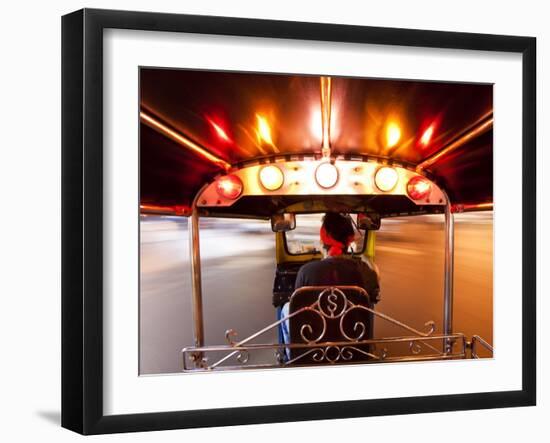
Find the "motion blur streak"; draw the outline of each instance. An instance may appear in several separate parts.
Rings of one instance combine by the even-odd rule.
[[[257,124],[257,131],[258,143],[260,144],[264,143],[270,145],[275,153],[279,152],[278,148],[275,145],[272,138],[270,125],[266,117],[260,114],[256,114]]]
[[[141,110],[140,115],[141,120],[148,125],[176,142],[200,155],[213,163],[218,165],[225,169],[229,169],[231,165],[222,159],[214,155],[205,149],[181,134],[173,130],[159,121],[142,111]]]
[[[201,219],[201,240],[203,291],[205,322],[205,344],[210,345],[225,343],[224,332],[230,328],[236,329],[241,339],[274,321],[275,311],[270,301],[275,269],[274,239],[268,221]],[[141,216],[140,368],[142,374],[180,372],[180,349],[192,344],[191,281],[186,219],[177,217]],[[383,220],[381,229],[377,234],[377,250],[376,261],[381,273],[381,300],[376,308],[420,330],[429,319],[436,322],[438,332],[442,332],[443,294],[444,239],[443,216],[418,216]],[[455,214],[455,282],[454,329],[467,335],[478,334],[493,343],[493,212]],[[403,332],[378,320],[375,324],[375,336],[396,335]],[[262,342],[277,341],[274,333],[264,336]],[[318,226],[311,226],[311,236],[318,236]],[[270,354],[260,357],[268,360]]]
[[[444,148],[439,151],[416,166],[416,170],[420,171],[428,168],[432,165],[437,162],[450,153],[464,145],[476,137],[490,130],[493,126],[493,118],[490,117]]]

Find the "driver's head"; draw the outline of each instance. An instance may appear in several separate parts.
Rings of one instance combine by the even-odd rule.
[[[320,232],[321,241],[323,245],[327,250],[329,255],[340,255],[345,251],[354,238],[354,231],[352,222],[349,216],[338,213],[328,212],[324,216]]]

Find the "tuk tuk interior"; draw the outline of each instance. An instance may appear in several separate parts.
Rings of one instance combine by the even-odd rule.
[[[435,116],[427,128],[418,116],[408,121],[415,121],[420,141],[412,137],[407,143],[376,149],[365,143],[354,147],[340,134],[364,131],[352,117],[347,127],[343,122],[336,137],[334,110],[344,113],[347,106],[362,97],[370,111],[388,109],[383,99],[398,91],[405,94],[401,121],[422,101],[431,116],[435,112],[425,102],[436,107],[438,94],[421,82],[409,82],[267,75],[252,85],[242,74],[227,73],[215,79],[219,96],[207,94],[206,98],[225,104],[229,114],[242,115],[251,105],[253,94],[245,94],[241,101],[231,101],[219,86],[266,95],[262,87],[269,83],[274,103],[296,104],[296,82],[318,102],[320,135],[317,146],[312,139],[296,143],[303,135],[302,121],[292,110],[293,120],[286,119],[285,133],[293,134],[292,143],[276,143],[267,119],[255,112],[257,128],[256,151],[233,140],[227,146],[220,142],[213,144],[204,133],[204,123],[182,116],[176,119],[172,115],[178,96],[161,99],[146,86],[162,77],[167,86],[184,76],[211,87],[215,78],[206,73],[198,79],[194,71],[142,70],[141,129],[142,175],[141,212],[145,214],[168,214],[189,217],[194,343],[182,349],[182,370],[187,371],[219,370],[321,364],[339,364],[477,358],[479,345],[492,352],[491,345],[478,336],[467,337],[453,329],[453,267],[454,233],[453,212],[492,209],[492,94],[483,94],[473,85],[439,85],[461,110],[450,123]],[[305,250],[300,253],[289,253],[287,235],[296,227],[296,214],[321,214],[326,212],[337,212],[354,215],[355,226],[364,242],[354,250],[354,258],[375,263],[375,233],[385,218],[407,215],[443,214],[445,221],[444,307],[442,333],[436,335],[434,322],[427,320],[423,330],[414,328],[376,309],[363,288],[349,286],[307,287],[293,291],[298,268],[309,261],[323,258],[320,250]],[[290,298],[292,307],[288,317],[272,322],[248,337],[238,338],[237,332],[228,325],[224,344],[205,347],[202,302],[199,221],[201,217],[254,218],[270,220],[275,239],[277,265],[272,295],[275,305]],[[289,344],[263,342],[266,332],[277,329],[284,320],[293,324],[295,339]],[[373,337],[372,322],[390,322],[399,332],[390,337]],[[249,363],[250,353],[273,350],[273,363],[260,365]],[[196,91],[183,88],[186,103],[201,109],[205,99]],[[436,142],[424,149],[412,149],[437,127],[442,131]],[[223,142],[230,138],[220,122],[207,116],[206,123],[220,135]],[[378,129],[391,138],[393,120],[387,120]],[[406,126],[404,122],[395,131],[394,138],[401,139]],[[281,129],[278,140],[288,138]],[[342,90],[353,91],[355,95],[341,94]],[[286,84],[288,92],[277,96]]]

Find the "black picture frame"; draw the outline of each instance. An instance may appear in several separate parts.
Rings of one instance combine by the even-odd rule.
[[[401,29],[204,16],[84,9],[62,17],[62,426],[83,434],[92,434],[294,421],[525,406],[535,405],[536,401],[536,94],[536,38],[525,37]],[[432,48],[447,48],[518,53],[522,55],[522,173],[523,195],[522,220],[522,289],[521,306],[522,328],[522,390],[513,391],[317,403],[264,406],[106,416],[103,412],[102,270],[103,266],[103,172],[102,121],[103,31],[108,28],[189,33],[377,44]]]

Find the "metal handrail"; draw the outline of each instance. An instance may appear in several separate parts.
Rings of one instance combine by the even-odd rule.
[[[473,335],[470,344],[471,353],[471,357],[474,359],[478,359],[480,358],[477,352],[477,342],[481,345],[486,349],[492,353],[494,352],[494,349],[492,345],[491,345],[486,341],[478,335]]]
[[[307,351],[291,360],[287,364],[295,363],[306,355],[311,355],[314,360],[319,362],[326,359],[329,363],[351,361],[353,352],[374,361],[407,361],[441,358],[465,358],[466,342],[463,334],[453,334],[433,335],[435,324],[432,320],[424,324],[430,329],[422,332],[389,316],[361,304],[355,304],[348,299],[344,291],[354,291],[365,297],[368,302],[368,295],[364,289],[356,286],[310,286],[297,289],[291,296],[291,300],[303,292],[318,291],[319,293],[315,301],[309,305],[300,308],[281,319],[270,324],[242,340],[236,342],[231,338],[238,335],[233,329],[226,332],[227,345],[215,346],[197,346],[183,348],[183,369],[188,371],[188,356],[195,366],[195,370],[200,369],[212,370],[220,367],[234,356],[240,364],[248,363],[249,352],[261,349],[273,349],[280,353],[287,349],[303,349]],[[300,334],[304,343],[276,344],[251,344],[250,342],[283,323],[305,311],[315,314],[322,327],[322,332],[315,337],[307,337],[314,332],[311,324],[305,322],[300,329]],[[406,337],[374,338],[363,339],[368,328],[364,321],[354,321],[353,326],[353,333],[349,336],[344,327],[348,313],[355,310],[365,311],[406,330],[415,335]],[[408,342],[410,351],[414,356],[388,357],[388,350],[384,348],[381,354],[374,354],[359,348],[362,345],[388,344]],[[327,327],[327,320],[338,322],[340,334],[345,340],[336,342],[323,341]],[[209,365],[204,354],[210,352],[227,352],[227,355]],[[461,341],[463,350],[456,354],[448,344]],[[429,344],[435,340],[441,340],[442,351]],[[419,355],[424,347],[434,352],[432,354]],[[263,367],[280,367],[280,365],[259,365]]]
[[[411,361],[421,361],[445,359],[462,359],[466,357],[466,337],[462,334],[458,333],[450,335],[439,334],[428,337],[391,337],[376,339],[370,339],[353,342],[346,341],[314,343],[266,344],[252,344],[243,346],[229,345],[217,345],[198,347],[186,347],[182,349],[183,365],[183,371],[212,370],[278,368],[294,365],[307,354],[303,354],[292,360],[275,364],[255,364],[246,365],[249,359],[250,352],[270,349],[280,352],[285,348],[294,349],[300,349],[323,352],[334,350],[341,357],[335,361],[325,360],[329,363],[347,363],[342,354],[346,352],[346,348],[368,345],[384,345],[400,343],[408,343],[413,355],[403,356],[389,356],[386,348],[382,349],[381,354],[368,353],[369,359],[360,363]],[[442,344],[451,339],[455,343],[461,343],[460,347],[456,352],[446,353],[439,351],[434,354],[419,355],[414,353],[412,344],[421,343],[427,341],[440,341]],[[205,364],[197,365],[194,357],[198,352],[202,355],[211,352],[229,352],[242,366],[220,366],[218,361],[211,365]],[[190,362],[194,364],[194,368],[189,367]],[[228,361],[224,356],[223,362]]]

